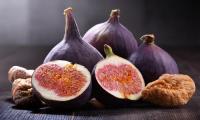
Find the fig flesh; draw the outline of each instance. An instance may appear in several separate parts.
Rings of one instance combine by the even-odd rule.
[[[100,60],[104,58],[103,57],[96,49],[86,42],[82,40],[75,20],[72,14],[72,8],[67,8],[69,9],[65,9],[64,12],[66,19],[65,34],[63,40],[59,43],[49,52],[44,61],[44,63],[55,60],[62,60],[71,61],[69,62],[80,64],[86,67],[91,72],[96,63]]]
[[[95,93],[94,94],[97,99],[98,100],[104,104],[117,106],[116,105],[124,105],[127,103],[124,101],[133,101],[137,100],[141,97],[141,93],[145,85],[144,82],[143,78],[141,74],[137,68],[131,63],[129,61],[118,56],[113,54],[111,47],[105,44],[104,48],[107,56],[105,59],[98,62],[93,72],[94,84],[94,89]]]
[[[179,72],[177,65],[174,59],[165,51],[154,43],[155,36],[152,34],[148,34],[141,37],[141,40],[143,40],[143,43],[139,46],[138,50],[134,53],[133,53],[129,59],[135,66],[139,69],[143,76],[146,84],[155,80],[159,78],[161,75],[166,73],[171,74],[178,74]]]
[[[138,47],[137,42],[135,38],[131,32],[124,26],[119,22],[120,12],[119,8],[115,10],[112,10],[109,19],[105,22],[101,23],[94,26],[87,31],[83,37],[83,40],[86,41],[96,48],[103,56],[106,56],[103,49],[104,44],[107,44],[112,47],[113,51],[115,51],[116,55],[117,55],[124,58],[128,58]]]
[[[48,105],[51,106],[55,107],[72,108],[79,107],[83,105],[89,101],[91,94],[91,77],[90,73],[84,66],[77,64],[73,64],[67,61],[60,60],[56,60],[56,61],[49,62],[41,65],[37,68],[33,74],[32,79],[32,85],[37,96]]]

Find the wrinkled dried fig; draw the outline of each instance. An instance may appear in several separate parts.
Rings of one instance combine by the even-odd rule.
[[[163,74],[163,75],[159,77],[159,79],[155,81],[148,84],[147,85],[142,93],[142,98],[146,101],[148,101],[157,105],[168,107],[180,106],[183,105],[187,104],[193,95],[195,91],[195,84],[191,77],[187,76],[189,75],[177,74]]]
[[[26,79],[27,78],[31,78],[32,74],[33,74],[34,70],[28,70],[25,68],[18,66],[14,66],[10,68],[8,72],[8,78],[10,82],[12,82],[17,79],[20,78]]]
[[[41,103],[36,97],[37,96],[34,96],[32,87],[31,82],[31,78],[27,78],[29,79],[17,79],[13,82],[12,87],[12,97],[14,102],[16,106],[21,107],[28,107],[33,106],[31,107],[36,107],[42,104]]]

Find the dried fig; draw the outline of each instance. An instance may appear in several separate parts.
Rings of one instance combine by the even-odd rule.
[[[28,70],[25,68],[18,66],[14,66],[10,68],[8,72],[8,78],[10,82],[12,82],[16,79],[21,78],[26,79],[27,78],[31,78],[32,74],[33,74],[34,70]]]
[[[31,78],[26,78],[28,79],[17,79],[13,82],[12,87],[12,97],[14,102],[16,106],[21,107],[36,107],[40,105],[41,105],[41,103],[36,97],[33,93],[33,91],[31,83]]]
[[[187,104],[189,100],[190,100],[194,93],[196,88],[195,89],[195,84],[191,77],[187,76],[189,75],[177,74],[164,74],[158,78],[156,81],[149,83],[145,88],[142,93],[142,98],[146,101],[148,101],[157,105],[168,107],[180,106],[183,105]]]

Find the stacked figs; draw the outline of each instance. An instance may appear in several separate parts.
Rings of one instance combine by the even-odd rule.
[[[82,39],[72,12],[72,8],[69,8],[64,11],[66,21],[64,38],[49,52],[45,59],[43,64],[36,68],[32,77],[32,85],[36,95],[44,102],[48,105],[54,107],[74,108],[79,107],[87,103],[90,99],[94,97],[103,104],[115,106],[126,105],[139,99],[144,88],[145,84],[156,79],[161,75],[165,73],[178,73],[178,69],[176,63],[170,55],[154,43],[154,36],[151,34],[142,36],[143,43],[139,47],[133,34],[124,26],[119,21],[120,13],[120,9],[112,10],[109,19],[105,22],[96,25],[87,31]]]

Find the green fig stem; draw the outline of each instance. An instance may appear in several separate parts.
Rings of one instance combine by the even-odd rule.
[[[113,23],[118,22],[119,22],[120,12],[120,10],[119,9],[115,9],[111,11],[110,16],[108,22],[112,23],[115,22]]]
[[[80,34],[75,20],[72,13],[72,8],[70,7],[64,10],[65,20],[66,21],[65,26],[65,32],[64,39],[66,40],[67,39],[76,38],[80,38]]]
[[[112,49],[109,45],[105,44],[104,47],[104,51],[106,55],[106,57],[110,57],[114,55],[115,55],[112,50]]]
[[[145,34],[147,35],[143,35],[140,39],[145,43],[150,44],[154,43],[155,39],[155,38],[154,34]]]

